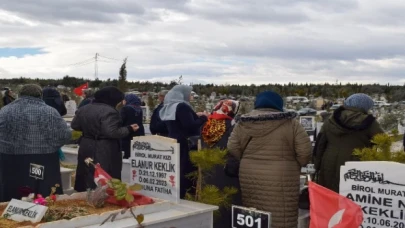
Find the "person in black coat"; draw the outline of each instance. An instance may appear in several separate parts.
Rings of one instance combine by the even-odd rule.
[[[134,94],[127,94],[123,102],[123,106],[120,111],[124,127],[125,126],[136,124],[140,127],[136,132],[131,133],[127,136],[121,139],[122,152],[124,150],[124,158],[127,159],[130,157],[131,153],[130,145],[133,137],[140,136],[144,136],[145,134],[143,123],[143,112],[141,106],[141,100]]]
[[[151,119],[150,126],[150,130],[153,135],[158,135],[166,137],[168,136],[168,130],[166,125],[160,118],[159,113],[163,106],[164,99],[168,91],[166,90],[164,90],[159,93],[159,101],[161,102],[156,108],[153,112]]]
[[[93,190],[96,186],[94,182],[94,168],[86,165],[84,160],[89,157],[93,159],[95,163],[99,163],[104,170],[114,178],[121,179],[122,161],[122,156],[120,143],[120,139],[140,129],[137,124],[123,126],[120,114],[115,107],[124,100],[124,95],[117,87],[105,87],[95,93],[95,100],[90,104],[83,107],[78,110],[71,124],[71,128],[78,131],[82,131],[83,135],[79,143],[78,160],[76,172],[76,177],[74,189],[79,192],[85,191],[89,188]]]
[[[3,102],[3,106],[5,106],[9,104],[15,100],[16,99],[12,96],[13,94],[13,93],[10,89],[6,88],[4,93]]]
[[[66,115],[67,111],[67,110],[60,94],[56,89],[49,87],[47,87],[43,89],[43,99],[46,104],[56,109],[59,113],[62,116]]]
[[[92,89],[90,88],[83,90],[83,95],[84,99],[81,102],[78,107],[78,109],[87,105],[91,103],[92,103],[95,98],[94,97],[94,93]]]
[[[214,108],[213,112],[208,118],[208,120],[201,129],[201,144],[202,148],[218,148],[222,150],[227,149],[228,139],[234,127],[234,120],[233,120],[239,109],[239,102],[232,100],[221,100]],[[236,205],[242,205],[240,187],[238,178],[230,177],[226,176],[224,172],[224,165],[217,165],[208,176],[204,177],[205,184],[217,186],[221,190],[225,187],[234,187],[239,190],[234,196],[233,194],[231,204]],[[214,220],[214,228],[231,227],[231,208],[227,208],[221,207],[220,210],[221,218]]]
[[[169,91],[164,100],[164,105],[160,112],[160,117],[162,121],[165,121],[168,129],[168,137],[176,139],[180,146],[180,197],[183,198],[188,190],[193,190],[193,182],[185,176],[197,169],[192,164],[189,157],[189,150],[190,152],[188,141],[189,137],[195,136],[195,132],[198,132],[201,126],[207,121],[207,117],[205,113],[195,113],[192,108],[190,103],[192,87],[184,85],[176,85]]]

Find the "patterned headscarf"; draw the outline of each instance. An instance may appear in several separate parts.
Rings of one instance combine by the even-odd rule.
[[[134,109],[136,114],[138,114],[142,112],[141,105],[141,101],[139,97],[134,94],[128,94],[125,96],[126,106],[132,107]]]
[[[208,118],[208,120],[203,127],[201,135],[203,140],[208,146],[212,147],[222,138],[226,131],[226,120],[232,120],[235,116],[239,110],[239,102],[232,100],[222,100],[215,106],[212,114]]]
[[[141,106],[141,101],[139,97],[134,94],[129,94],[125,95],[125,97],[126,105]]]

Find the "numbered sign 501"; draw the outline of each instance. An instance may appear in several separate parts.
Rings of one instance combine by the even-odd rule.
[[[30,169],[29,173],[30,177],[37,179],[43,180],[44,178],[44,166],[36,164],[30,163]]]
[[[271,216],[269,212],[260,211],[256,210],[253,208],[249,208],[238,206],[234,206],[233,204],[232,209],[232,228],[270,228],[271,226]]]

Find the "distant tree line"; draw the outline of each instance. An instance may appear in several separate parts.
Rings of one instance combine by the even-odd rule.
[[[284,96],[309,96],[329,98],[344,98],[356,93],[365,93],[371,95],[384,95],[391,102],[405,100],[405,85],[401,86],[386,84],[387,85],[373,84],[360,84],[356,83],[340,84],[314,84],[306,83],[304,84],[292,83],[286,84],[247,85],[231,84],[220,85],[208,84],[193,84],[194,91],[200,95],[204,94],[208,96],[213,92],[220,94],[232,95],[253,96],[263,91],[272,90]],[[76,87],[89,81],[89,86],[93,88],[101,88],[107,86],[119,86],[119,79],[95,80],[73,77],[67,75],[60,79],[34,79],[26,78],[0,79],[0,84],[2,87],[20,85],[30,83],[35,83],[44,86],[54,86],[63,85],[67,87]],[[178,84],[182,77],[178,80],[174,80],[170,83],[154,82],[150,82],[128,81],[125,86],[121,85],[119,87],[125,87],[130,91],[136,90],[142,92],[157,92],[163,89],[169,89]],[[125,74],[124,69],[122,69],[122,76]]]

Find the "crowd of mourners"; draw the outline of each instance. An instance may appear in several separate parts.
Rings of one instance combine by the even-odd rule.
[[[347,161],[358,160],[352,153],[355,148],[371,147],[372,136],[383,132],[379,124],[370,112],[374,101],[365,94],[355,94],[347,98],[342,106],[333,112],[330,118],[326,119],[313,148],[308,134],[298,122],[296,113],[285,111],[282,97],[271,90],[257,94],[253,111],[242,115],[238,114],[240,103],[235,100],[223,99],[215,106],[212,112],[195,112],[191,104],[192,98],[192,86],[176,85],[170,91],[164,90],[159,93],[159,105],[154,109],[150,124],[151,134],[174,138],[180,145],[180,195],[183,199],[188,191],[193,191],[195,183],[185,176],[197,169],[191,164],[189,152],[196,149],[195,137],[200,139],[202,148],[219,148],[228,150],[227,160],[240,161],[239,172],[235,175],[231,175],[221,166],[216,166],[211,176],[206,179],[207,183],[215,185],[221,189],[225,187],[236,187],[239,191],[232,199],[232,204],[255,208],[264,211],[271,212],[272,228],[297,227],[299,193],[300,195],[300,169],[313,161],[319,174],[318,183],[338,193],[339,188],[340,168]],[[8,201],[13,198],[20,198],[36,191],[47,196],[56,183],[61,184],[60,161],[64,159],[61,147],[71,141],[72,133],[62,116],[67,113],[64,103],[70,99],[51,87],[42,88],[38,85],[30,84],[21,88],[18,99],[14,98],[12,91],[8,89],[3,97],[4,106],[0,111],[0,202]],[[121,179],[122,160],[130,157],[130,142],[133,137],[145,135],[143,121],[142,100],[134,94],[125,94],[116,87],[106,87],[94,92],[91,88],[84,90],[83,98],[69,127],[83,133],[79,141],[78,161],[74,189],[80,192],[95,188],[94,177],[94,169],[86,165],[84,161],[89,156],[114,178]],[[40,184],[27,174],[31,163],[39,164],[45,166],[44,179]],[[221,208],[221,218],[215,221],[215,227],[231,227],[231,213],[229,209]],[[56,189],[58,194],[62,194],[63,185]]]

